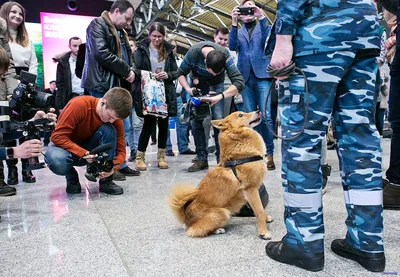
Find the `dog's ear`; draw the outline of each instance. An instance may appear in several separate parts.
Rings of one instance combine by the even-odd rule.
[[[221,129],[226,129],[226,125],[224,119],[221,119],[217,120],[211,120],[211,124],[216,128],[219,129],[223,130]]]

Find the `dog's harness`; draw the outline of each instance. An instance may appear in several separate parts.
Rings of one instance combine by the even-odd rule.
[[[263,157],[259,155],[257,156],[252,156],[247,158],[236,160],[223,162],[222,165],[223,167],[227,168],[231,168],[236,178],[240,181],[240,180],[237,175],[237,172],[235,167],[238,165],[241,165],[247,163],[256,161],[263,160]]]

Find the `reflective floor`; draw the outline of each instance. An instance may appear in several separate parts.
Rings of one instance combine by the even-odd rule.
[[[265,256],[265,242],[257,237],[254,218],[233,218],[226,229],[226,234],[199,239],[191,239],[184,236],[182,226],[177,224],[164,200],[173,184],[182,183],[197,184],[206,172],[186,173],[193,156],[166,157],[170,170],[159,170],[156,163],[155,146],[149,146],[147,158],[149,169],[138,177],[129,177],[125,182],[118,182],[126,192],[119,196],[110,196],[99,193],[97,183],[88,182],[84,176],[84,168],[79,169],[83,189],[81,195],[67,195],[65,191],[65,180],[46,169],[35,171],[37,181],[34,185],[21,183],[17,186],[18,192],[16,196],[0,198],[0,276],[170,276],[365,276],[376,276],[383,275],[369,273],[357,264],[334,255],[329,247],[331,240],[344,237],[346,230],[344,222],[346,215],[342,190],[340,184],[337,159],[334,151],[328,151],[328,161],[332,166],[332,173],[328,183],[328,192],[324,195],[325,245],[325,270],[315,274],[290,266],[280,264]],[[283,222],[283,203],[279,169],[281,165],[279,143],[275,141],[277,170],[267,172],[265,183],[270,196],[269,213],[275,220],[269,227],[275,240],[280,240],[285,233]],[[390,274],[400,274],[400,258],[398,242],[400,237],[400,211],[384,211],[385,227],[384,238],[387,261],[386,272]],[[389,140],[384,139],[382,143],[383,153],[383,166],[386,170],[389,160]],[[211,167],[215,166],[215,157],[210,155]]]

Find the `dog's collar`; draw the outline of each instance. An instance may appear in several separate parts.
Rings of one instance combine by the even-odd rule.
[[[224,167],[234,167],[238,165],[240,165],[251,162],[256,161],[263,160],[263,157],[259,155],[257,156],[253,156],[242,159],[230,161],[223,162],[222,165]]]

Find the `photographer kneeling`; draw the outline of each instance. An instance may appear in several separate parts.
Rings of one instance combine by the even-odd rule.
[[[97,98],[90,96],[82,96],[76,97],[70,100],[61,113],[56,129],[52,133],[51,140],[54,144],[49,147],[44,158],[51,171],[58,175],[66,176],[67,185],[66,189],[67,193],[76,194],[81,193],[81,187],[78,174],[73,166],[84,166],[91,162],[97,156],[90,154],[90,151],[100,145],[108,144],[112,144],[112,148],[106,152],[108,161],[113,162],[114,166],[111,171],[98,173],[100,191],[112,195],[118,195],[123,193],[123,189],[112,181],[114,171],[125,161],[126,153],[123,123],[122,119],[127,118],[132,110],[132,98],[129,92],[125,89],[117,87],[111,89],[101,98]]]
[[[212,119],[222,119],[224,111],[224,101],[220,101],[227,97],[232,97],[241,91],[244,87],[244,81],[242,76],[235,64],[228,50],[217,44],[209,42],[200,42],[189,49],[182,62],[177,72],[178,79],[183,88],[193,96],[195,93],[200,91],[203,96],[209,94],[209,96],[200,98],[202,102],[209,102],[212,108]],[[208,169],[208,154],[206,146],[206,139],[203,124],[204,117],[194,117],[192,121],[192,131],[196,146],[197,160],[187,171],[192,172]],[[216,154],[217,162],[219,162],[219,156],[218,129],[214,128],[214,134],[216,149]],[[225,70],[232,84],[225,91],[224,88]],[[192,83],[197,87],[190,87],[185,76],[191,72]]]

